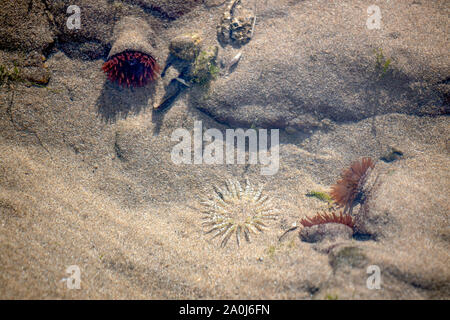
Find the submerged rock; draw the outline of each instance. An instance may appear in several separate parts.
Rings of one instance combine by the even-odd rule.
[[[249,127],[253,124],[260,127],[289,128],[307,132],[320,129],[322,119],[328,119],[334,123],[357,121],[376,115],[398,113],[419,115],[444,113],[445,95],[437,86],[449,76],[449,63],[445,57],[447,50],[441,40],[446,37],[445,23],[446,18],[438,6],[416,5],[413,12],[424,12],[414,19],[414,32],[402,34],[400,38],[394,39],[389,35],[411,20],[411,9],[409,5],[399,2],[390,2],[384,10],[396,15],[383,15],[383,28],[378,31],[368,30],[362,23],[361,8],[349,6],[341,2],[331,5],[326,2],[315,2],[311,5],[305,2],[281,1],[258,2],[258,24],[254,37],[245,47],[245,57],[231,76],[219,78],[214,84],[214,93],[202,105],[202,109],[220,122],[235,126]],[[219,40],[224,43],[231,41],[231,35],[226,26],[233,18],[225,15],[218,29]],[[382,61],[390,63],[381,78],[379,68],[380,55],[376,48],[381,48],[383,53]],[[426,31],[419,25],[430,25],[431,31]],[[327,19],[322,15],[327,12]]]
[[[239,0],[232,0],[225,9],[220,22],[217,28],[217,35],[220,42],[226,44],[232,42],[241,46],[251,40],[256,17],[252,11],[242,7]]]
[[[329,223],[325,224],[315,225],[311,227],[303,227],[299,233],[299,236],[302,241],[314,243],[316,242],[320,242],[324,240],[332,240],[330,241],[339,240],[348,240],[352,238],[353,232],[352,228],[343,224],[333,223]]]
[[[231,38],[234,42],[241,45],[246,43],[250,41],[252,37],[252,34],[255,20],[255,16],[250,10],[238,8],[236,11],[239,11],[232,17],[230,31]]]
[[[178,36],[172,39],[169,46],[170,53],[179,58],[183,60],[192,61],[197,57],[201,49],[201,45],[202,39],[198,34],[192,33],[194,34],[187,34]]]

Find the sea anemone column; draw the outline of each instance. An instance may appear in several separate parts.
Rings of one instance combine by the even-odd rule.
[[[149,41],[153,34],[151,29],[147,22],[141,18],[128,16],[121,19],[116,25],[114,29],[113,42],[112,47],[107,60],[103,65],[102,69],[108,76],[109,80],[125,87],[141,87],[156,79],[160,71],[160,67],[152,54],[153,48]]]

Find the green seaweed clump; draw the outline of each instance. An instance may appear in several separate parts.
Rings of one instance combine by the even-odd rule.
[[[270,245],[267,251],[269,257],[273,259],[275,254],[276,249],[275,246],[271,245],[271,247]]]
[[[332,203],[333,201],[330,195],[324,192],[316,191],[311,191],[307,193],[306,196],[310,197],[314,197],[320,200],[328,203]]]
[[[338,300],[338,295],[336,294],[332,294],[328,293],[324,298],[326,300]]]
[[[218,48],[219,47],[215,46],[206,51],[202,50],[198,55],[194,63],[193,62],[191,73],[193,82],[202,85],[207,85],[211,81],[216,79],[220,71],[217,65]]]
[[[374,50],[374,52],[376,56],[376,69],[379,73],[381,78],[382,77],[387,73],[387,72],[392,61],[390,58],[386,58],[383,53],[382,49],[377,49],[379,50]]]
[[[0,86],[1,86],[9,84],[16,82],[20,82],[24,80],[21,78],[19,69],[16,65],[12,70],[7,69],[4,65],[0,65]]]

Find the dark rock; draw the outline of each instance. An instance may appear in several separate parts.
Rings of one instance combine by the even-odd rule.
[[[170,52],[175,56],[183,60],[193,61],[199,53],[201,48],[201,44],[202,38],[197,34],[187,34],[178,36],[171,40],[169,47]]]
[[[0,49],[19,50],[27,52],[36,50],[41,52],[48,47],[55,41],[56,37],[52,27],[51,21],[43,1],[33,1],[19,0],[17,1],[2,1],[0,13]]]
[[[310,243],[319,242],[325,240],[335,241],[336,240],[346,240],[351,239],[353,234],[353,230],[349,227],[345,225],[336,223],[329,223],[325,224],[316,225],[311,227],[306,227],[302,228],[299,234],[301,240],[307,242],[312,242]]]
[[[245,46],[252,54],[243,53],[243,58],[234,72],[227,77],[221,78],[214,83],[213,92],[201,105],[202,109],[219,121],[233,126],[250,127],[254,125],[260,127],[283,128],[290,127],[307,131],[318,129],[320,121],[325,118],[337,122],[357,121],[375,115],[398,113],[422,115],[432,113],[442,114],[436,106],[442,106],[445,102],[445,96],[437,91],[436,82],[449,72],[448,63],[442,63],[446,51],[441,40],[446,37],[445,16],[439,13],[433,15],[433,32],[415,27],[415,33],[402,33],[401,42],[408,42],[408,47],[403,46],[388,35],[397,30],[400,21],[408,20],[411,13],[402,3],[391,3],[383,12],[396,11],[395,17],[388,14],[383,15],[383,29],[374,32],[363,27],[346,27],[350,25],[361,25],[361,8],[346,6],[340,2],[331,7],[329,3],[318,3],[312,7],[306,2],[271,1],[267,5],[259,4],[258,19],[254,39]],[[430,16],[422,12],[414,21],[414,25],[429,24]],[[274,14],[276,10],[289,12],[289,24],[284,16]],[[322,12],[340,12],[324,18]],[[411,67],[419,64],[424,67],[418,68]],[[422,10],[434,11],[428,7]]]

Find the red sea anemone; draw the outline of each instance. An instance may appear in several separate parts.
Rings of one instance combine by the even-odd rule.
[[[125,16],[115,25],[112,40],[112,45],[107,60],[103,65],[102,69],[108,76],[109,80],[117,83],[125,87],[141,87],[156,79],[160,71],[160,67],[157,63],[154,55],[155,49],[152,44],[151,39],[155,39],[155,34],[145,19],[133,16]]]
[[[107,73],[109,80],[116,82],[120,85],[128,87],[141,87],[156,79],[158,74],[160,71],[160,67],[152,56],[141,52],[129,50],[131,51],[127,51],[121,52],[112,56],[104,63],[102,68],[105,73]]]
[[[330,223],[336,223],[345,225],[353,229],[355,225],[355,223],[351,215],[340,212],[337,214],[333,212],[329,214],[325,212],[321,213],[317,213],[314,217],[310,218],[304,218],[299,221],[305,227],[311,227],[315,225],[318,225]]]
[[[336,184],[332,186],[330,194],[333,199],[340,207],[344,207],[343,213],[352,212],[352,205],[356,198],[361,192],[364,184],[370,171],[374,168],[374,163],[371,158],[364,158],[360,161],[357,161],[352,164],[351,167],[343,172],[340,180],[338,180]]]

